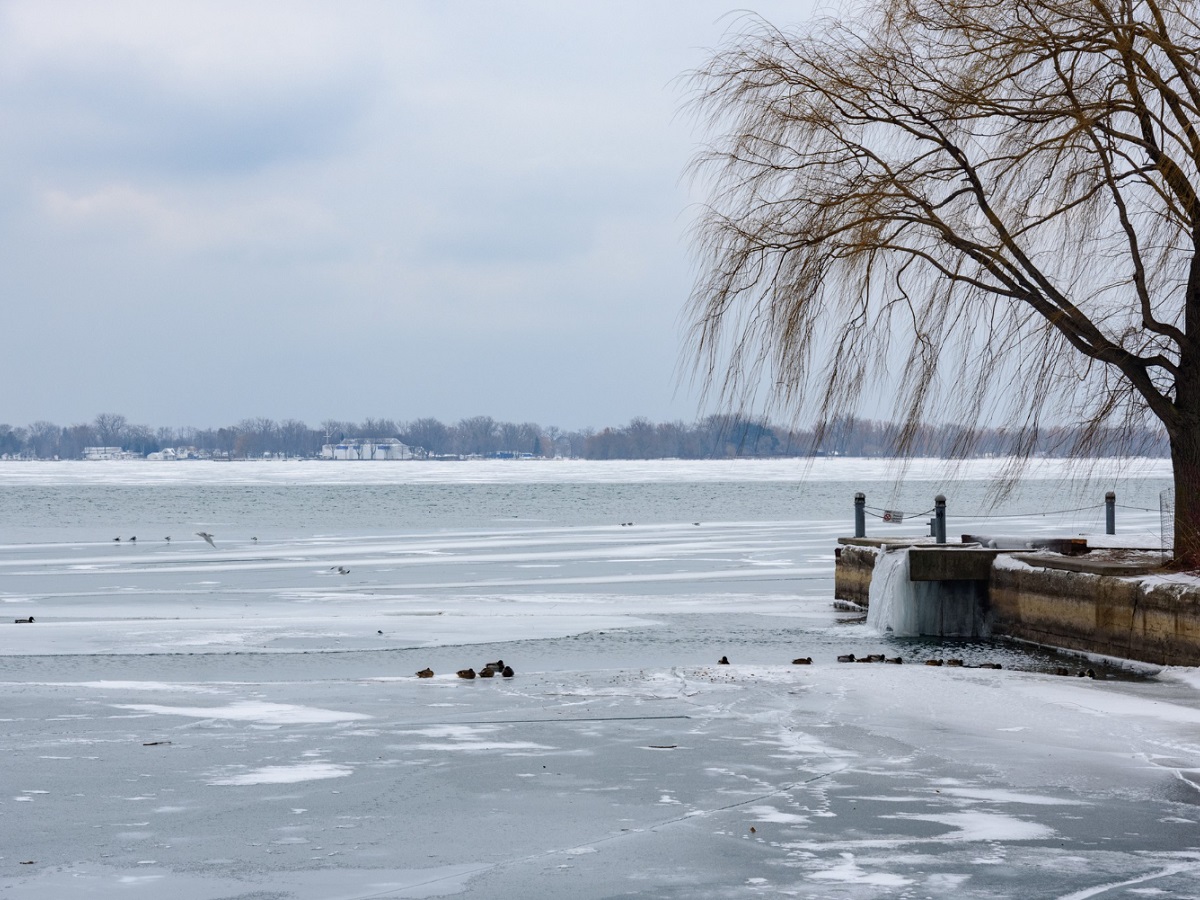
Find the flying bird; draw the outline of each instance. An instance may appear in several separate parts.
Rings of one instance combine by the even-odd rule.
[[[211,546],[215,548],[215,544],[213,539],[213,535],[209,533],[201,531],[202,532],[196,532],[195,534],[200,537]]]

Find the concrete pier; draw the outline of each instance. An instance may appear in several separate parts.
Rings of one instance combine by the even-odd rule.
[[[1076,538],[1066,539],[1052,552],[932,544],[927,541],[886,541],[863,538],[841,538],[835,552],[835,597],[867,606],[877,556],[884,546],[909,548],[909,581],[941,586],[947,597],[972,597],[988,614],[991,634],[1026,640],[1046,645],[1164,665],[1200,666],[1200,585],[1190,578],[1153,577],[1161,563],[1149,554],[1134,559],[1088,558],[1086,545]]]

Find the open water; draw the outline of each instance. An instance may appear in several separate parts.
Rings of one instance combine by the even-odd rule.
[[[1170,486],[1169,467],[1164,460],[1104,461],[1071,465],[1054,459],[1030,463],[1012,494],[999,504],[993,500],[1005,472],[1004,461],[979,460],[957,464],[922,459],[905,466],[878,460],[823,460],[595,462],[561,461],[474,461],[454,463],[209,462],[0,463],[0,542],[106,540],[119,536],[156,540],[219,528],[230,538],[346,533],[494,527],[516,523],[566,527],[634,523],[802,521],[851,525],[854,494],[864,492],[873,511],[896,509],[911,515],[931,511],[936,494],[947,495],[949,516],[959,524],[1032,520],[1057,529],[1102,530],[1104,492],[1116,490],[1124,526],[1156,529],[1160,491]],[[873,518],[873,533],[899,533]]]

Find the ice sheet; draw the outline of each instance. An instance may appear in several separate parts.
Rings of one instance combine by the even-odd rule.
[[[1099,680],[1056,678],[1036,649],[980,643],[943,644],[879,636],[831,606],[832,552],[839,523],[773,521],[614,527],[495,527],[464,531],[277,536],[269,546],[120,548],[57,544],[5,548],[0,554],[4,598],[35,624],[0,624],[4,774],[0,800],[0,888],[14,900],[60,896],[209,898],[528,897],[828,897],[1096,896],[1118,890],[1192,892],[1200,870],[1195,810],[1200,801],[1200,680],[1188,669],[1140,679],[1114,669]],[[914,662],[931,655],[1004,660],[1004,670],[837,664],[838,654],[885,652]],[[514,678],[462,679],[455,672],[502,658],[516,669]]]
[[[164,461],[40,462],[36,464],[0,461],[0,484],[116,484],[157,485],[174,484],[265,485],[447,483],[562,484],[732,481],[811,482],[826,480],[939,480],[950,472],[963,481],[996,479],[1012,462],[1003,458],[975,459],[952,463],[944,459],[895,460],[845,457],[804,459],[658,460],[585,461],[581,460],[474,460],[463,462],[405,461],[364,464],[329,461]],[[1083,468],[1099,477],[1170,477],[1169,459],[1110,459],[1084,463]],[[1022,472],[1023,480],[1061,480],[1079,474],[1080,463],[1062,459],[1031,459]]]

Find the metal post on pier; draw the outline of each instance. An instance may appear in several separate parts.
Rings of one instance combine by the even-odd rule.
[[[1114,491],[1108,491],[1105,496],[1106,518],[1106,534],[1111,535],[1115,535],[1115,504],[1116,496]]]
[[[945,496],[940,494],[935,497],[934,536],[936,543],[942,544],[946,543],[946,500]]]
[[[866,537],[865,522],[865,494],[861,492],[856,492],[854,500],[855,530],[854,535],[857,539]]]

